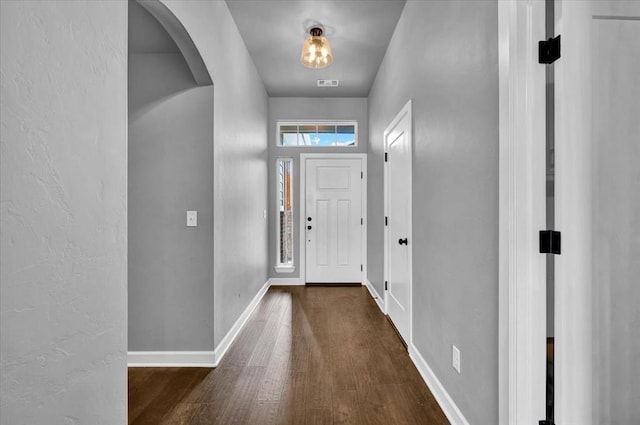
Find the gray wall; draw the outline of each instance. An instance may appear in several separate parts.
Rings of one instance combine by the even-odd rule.
[[[268,135],[269,161],[269,276],[276,278],[299,278],[299,245],[300,189],[299,185],[300,159],[300,153],[366,153],[368,144],[368,121],[367,98],[269,98],[269,131]],[[358,122],[358,146],[351,148],[319,148],[307,147],[297,148],[276,146],[277,120],[315,120],[354,120]],[[279,157],[293,158],[294,176],[294,263],[297,269],[292,273],[276,273],[274,269],[278,258],[276,225],[278,217],[277,213],[277,201],[276,162]]]
[[[0,319],[0,423],[5,424],[61,424],[75,423],[103,425],[124,424],[127,420],[127,376],[126,372],[127,292],[127,126],[126,68],[127,64],[127,3],[118,2],[45,2],[1,1],[0,6],[1,156]]]
[[[369,95],[370,144],[369,149],[369,236],[368,277],[379,293],[383,293],[383,174],[383,131],[407,101],[413,99],[414,139],[413,162],[413,342],[471,424],[498,424],[498,78],[497,1],[408,1]],[[461,375],[451,367],[451,344],[461,349]]]
[[[180,50],[171,36],[152,14],[136,0],[127,0],[128,4],[128,48],[129,54],[146,53],[180,53]],[[146,7],[155,2],[145,2]],[[174,23],[177,27],[177,23]]]
[[[213,86],[198,87],[181,53],[148,53],[129,56],[129,243],[129,351],[148,351],[213,350],[213,191]],[[186,210],[198,210],[198,227],[186,227]],[[130,27],[137,24],[130,15]]]
[[[163,1],[183,24],[197,46],[214,81],[214,184],[213,188],[214,216],[214,347],[218,344],[268,279],[267,274],[267,220],[262,217],[267,207],[267,139],[268,99],[265,89],[225,3],[221,1],[205,2]]]

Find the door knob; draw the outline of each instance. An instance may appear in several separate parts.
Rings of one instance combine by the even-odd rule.
[[[312,226],[310,225],[306,227],[308,228],[306,229],[311,230],[312,228]]]
[[[313,218],[309,217],[306,219],[310,222],[313,220],[311,219]]]
[[[402,239],[399,239],[398,242],[400,245],[405,244],[403,245],[408,245],[408,239],[406,238]]]

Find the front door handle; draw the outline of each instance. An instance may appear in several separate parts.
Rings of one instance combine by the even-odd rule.
[[[402,239],[399,239],[398,242],[400,245],[405,244],[403,245],[408,245],[408,239],[406,238]]]

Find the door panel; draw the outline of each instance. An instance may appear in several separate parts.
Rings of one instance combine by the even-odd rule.
[[[592,123],[593,149],[593,249],[593,347],[595,423],[640,423],[640,368],[637,363],[640,357],[640,254],[640,21],[598,19],[593,21],[594,41],[592,48],[593,66],[593,119]]]
[[[320,166],[316,168],[317,172],[317,177],[316,179],[318,191],[347,191],[351,189],[350,174],[350,168],[347,166]]]
[[[555,66],[556,94],[556,228],[562,232],[562,253],[556,260],[555,357],[556,423],[605,424],[640,423],[640,369],[636,366],[640,353],[640,288],[640,167],[640,27],[640,2],[620,1],[562,1],[556,3],[556,30],[563,37],[562,56]]]
[[[411,167],[411,119],[409,103],[400,113],[385,132],[385,148],[387,155],[385,174],[385,207],[387,219],[385,248],[385,263],[387,286],[387,295],[386,299],[387,311],[396,328],[406,343],[410,344],[411,302],[411,248],[413,242],[411,236],[411,187],[412,182]]]
[[[404,128],[399,128],[391,134],[394,139],[390,140],[388,150],[389,157],[388,168],[388,176],[389,192],[388,196],[389,206],[389,270],[388,289],[393,305],[402,311],[402,317],[408,311],[409,295],[408,289],[409,279],[408,249],[406,245],[400,245],[399,240],[407,237],[408,231],[408,199],[406,187],[406,173],[403,169],[407,159],[406,149],[407,141],[407,136]]]
[[[312,219],[306,222],[306,283],[361,283],[362,279],[362,180],[362,159],[344,159],[307,159],[305,164],[306,184],[305,192],[307,217]]]
[[[351,200],[338,200],[337,204],[337,264],[340,266],[348,266],[350,262],[350,252],[349,248],[351,239],[351,234],[350,221],[351,213],[350,208],[351,204]]]
[[[329,242],[330,238],[329,201],[325,200],[318,200],[316,203],[316,211],[314,215],[317,219],[315,224],[315,244],[313,244],[316,253],[315,260],[317,267],[323,266],[326,267],[329,265]]]

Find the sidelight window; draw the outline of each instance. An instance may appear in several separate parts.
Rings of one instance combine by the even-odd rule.
[[[277,223],[278,255],[276,271],[281,272],[289,272],[293,271],[294,263],[293,264],[294,240],[293,205],[293,160],[290,158],[277,159],[277,191],[278,195],[277,200]]]

